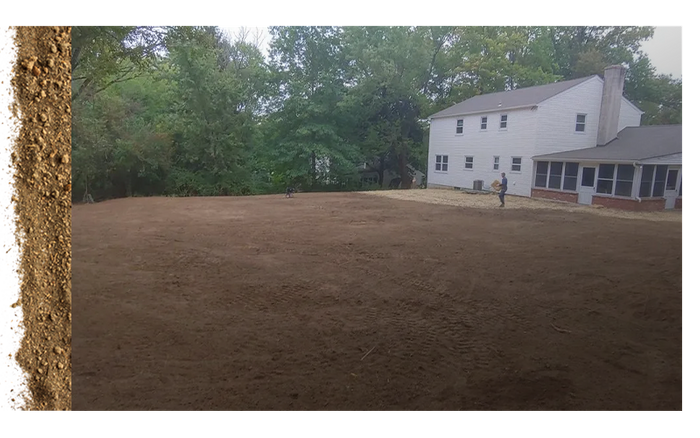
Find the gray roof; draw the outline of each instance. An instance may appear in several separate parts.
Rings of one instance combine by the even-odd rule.
[[[571,80],[501,92],[479,95],[452,106],[430,116],[430,118],[444,117],[491,111],[503,110],[529,106],[538,104],[552,97],[573,87],[589,80],[598,75],[594,75],[586,77]]]
[[[617,138],[605,145],[589,148],[535,156],[534,160],[580,160],[603,161],[636,161],[682,153],[682,125],[649,125],[651,126],[628,127],[619,132]]]

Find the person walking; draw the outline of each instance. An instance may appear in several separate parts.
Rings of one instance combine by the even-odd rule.
[[[507,189],[508,181],[505,173],[501,173],[502,178],[501,183],[499,187],[500,188],[499,195],[498,195],[501,202],[500,207],[504,207],[505,203],[504,200]]]

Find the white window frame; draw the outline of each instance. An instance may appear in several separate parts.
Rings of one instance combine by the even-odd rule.
[[[539,161],[535,163],[533,173],[534,177],[533,184],[533,188],[537,189],[558,191],[563,192],[574,193],[578,192],[578,183],[579,175],[581,172],[582,166],[579,161],[554,161],[562,163],[562,172],[560,176],[560,182],[558,188],[549,187],[551,172],[551,165],[552,161]],[[564,188],[564,183],[567,176],[566,171],[567,164],[578,164],[577,179],[577,187],[573,190]],[[547,169],[545,181],[545,185],[542,187],[536,185],[537,171],[537,164],[541,162],[547,163]],[[594,185],[597,180],[597,178],[595,178]],[[540,173],[539,175],[544,175]]]
[[[493,156],[493,161],[492,168],[494,172],[499,172],[500,164],[500,156]]]
[[[522,157],[520,156],[514,156],[512,157],[511,158],[511,166],[510,173],[522,173]],[[517,164],[513,162],[515,159],[519,159],[520,163]],[[514,170],[514,166],[518,166],[519,170]]]
[[[500,114],[499,125],[499,130],[504,131],[508,130],[507,129],[508,119],[508,114]],[[505,122],[503,119],[505,116]],[[505,123],[505,126],[503,126],[503,123]]]
[[[438,169],[434,168],[434,172],[437,173],[446,173],[448,172],[449,164],[449,156],[447,155],[440,154],[436,154],[435,167],[436,165],[436,168],[439,163],[441,167],[441,170],[436,170]],[[446,162],[443,162],[443,157],[447,157],[448,159]],[[438,157],[440,157],[440,159],[438,162]]]
[[[465,163],[464,170],[473,171],[474,160],[474,156],[465,156]],[[471,165],[471,167],[467,167],[467,163]],[[471,162],[468,161],[468,159],[471,159]]]
[[[612,163],[600,163],[598,166],[596,181],[595,186],[596,187],[595,194],[597,196],[614,197],[621,198],[630,199],[634,198],[634,172],[636,172],[633,165],[631,165],[633,168],[633,176],[632,180],[625,180],[625,182],[632,182],[632,187],[629,196],[615,194],[617,188],[619,165],[629,165],[624,163],[620,164]],[[600,164],[610,164],[614,166],[614,170],[612,178],[613,185],[612,183],[611,193],[601,193],[597,191],[600,186]],[[606,181],[611,180],[608,178],[602,178]],[[656,168],[654,171],[654,178],[656,174]],[[652,185],[652,194],[653,192],[653,183]]]
[[[586,133],[585,128],[586,128],[587,114],[583,113],[578,113],[576,114],[575,123],[575,127],[574,132],[578,134],[584,134]],[[582,116],[584,117],[584,121],[582,123],[578,121],[578,116]],[[583,125],[583,129],[582,131],[578,131],[577,129],[579,125]]]
[[[488,120],[488,116],[481,116],[480,123],[480,131],[487,131]]]
[[[667,171],[666,178],[664,182],[664,193],[666,190],[666,186],[668,179],[668,171],[672,170],[670,165],[657,164],[655,165],[648,165],[654,167],[652,174],[651,184],[649,196],[640,196],[641,187],[642,181],[643,169],[640,173],[639,182],[639,187],[637,190],[637,196],[644,199],[658,199],[664,196],[663,195],[659,196],[654,196],[654,186],[656,183],[656,178],[659,165],[660,166],[667,166]],[[677,188],[680,184],[677,180]],[[680,171],[679,173],[679,179],[680,177]],[[644,167],[642,165],[642,170]]]
[[[457,121],[455,135],[460,136],[460,135],[464,135],[464,119],[457,119]],[[459,132],[460,128],[463,131]],[[462,122],[462,124],[460,127],[460,122]]]

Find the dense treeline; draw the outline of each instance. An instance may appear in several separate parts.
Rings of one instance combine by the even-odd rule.
[[[358,165],[365,163],[382,175],[385,168],[400,174],[403,185],[410,182],[406,164],[425,171],[427,159],[427,116],[474,95],[602,73],[606,65],[621,63],[629,67],[625,95],[645,111],[644,124],[681,123],[681,81],[657,74],[645,54],[639,51],[640,43],[654,35],[652,27],[272,27],[269,57],[243,38],[228,38],[220,29],[211,27],[74,27],[73,32],[73,198],[80,201],[87,192],[97,199],[130,196],[163,195],[236,195],[278,192],[291,183],[305,190],[346,190],[359,188]]]

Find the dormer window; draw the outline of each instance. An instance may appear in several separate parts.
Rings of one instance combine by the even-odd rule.
[[[458,119],[460,120],[457,120],[456,134],[463,134],[463,119]]]

